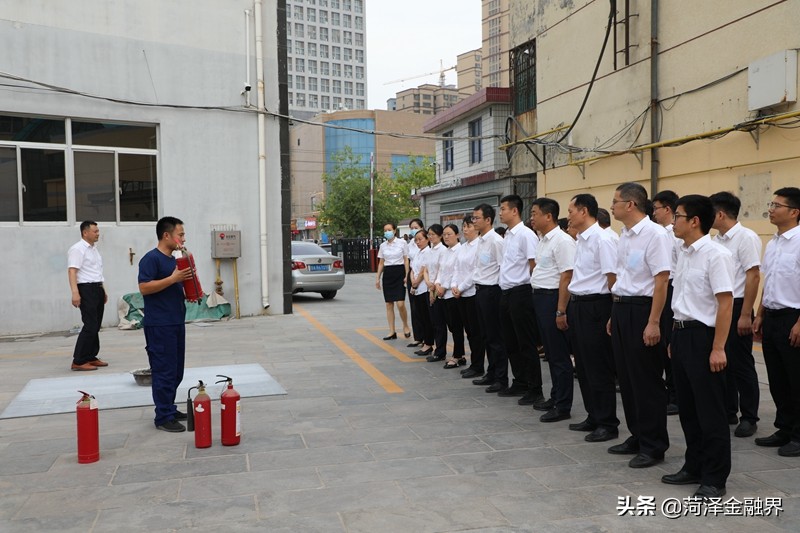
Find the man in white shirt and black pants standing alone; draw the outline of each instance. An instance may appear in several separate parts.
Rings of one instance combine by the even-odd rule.
[[[660,324],[662,309],[665,304],[671,264],[669,235],[663,227],[651,221],[646,215],[647,192],[640,184],[628,182],[617,187],[612,202],[612,215],[624,225],[618,246],[617,279],[612,289],[612,313],[608,330],[612,340],[622,401],[627,425],[632,435],[624,443],[610,447],[609,453],[635,455],[628,464],[632,468],[651,467],[662,461],[669,444],[666,422],[666,390],[662,379],[666,346],[661,337]]]
[[[96,247],[100,234],[97,223],[93,221],[85,221],[80,224],[81,239],[68,250],[68,277],[72,295],[71,302],[73,306],[80,309],[83,325],[75,346],[71,367],[72,371],[92,371],[109,365],[97,357],[99,353],[99,331],[101,327],[107,295],[104,288],[103,266],[102,259]]]
[[[670,345],[674,381],[678,397],[679,415],[686,442],[685,463],[677,473],[663,476],[662,482],[670,484],[701,484],[694,497],[706,499],[722,497],[726,492],[725,486],[731,467],[731,448],[726,409],[726,371],[727,361],[725,348],[732,317],[734,272],[732,255],[726,248],[712,241],[708,234],[716,217],[711,199],[700,195],[687,195],[678,200],[674,215],[674,234],[684,242],[679,250],[673,283],[674,288],[672,303],[674,323]]]
[[[793,187],[785,187],[774,191],[775,197],[769,205],[769,221],[777,227],[777,233],[767,244],[762,265],[764,273],[764,286],[761,303],[753,326],[754,334],[761,336],[763,353],[768,375],[770,392],[776,405],[776,418],[774,424],[778,431],[767,437],[754,439],[757,446],[778,447],[778,454],[785,457],[800,457],[800,281],[800,194],[800,189]]]

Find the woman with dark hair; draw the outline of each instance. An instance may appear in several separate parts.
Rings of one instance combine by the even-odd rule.
[[[415,234],[414,243],[418,251],[411,262],[410,280],[412,308],[412,319],[415,324],[415,335],[421,335],[421,349],[415,352],[418,355],[427,356],[433,352],[434,332],[429,313],[429,288],[425,282],[424,275],[425,270],[432,253],[430,248],[427,232],[422,228]]]
[[[413,341],[406,347],[418,347],[423,344],[423,325],[418,322],[418,313],[415,313],[414,308],[416,304],[415,299],[411,294],[412,285],[411,282],[411,272],[407,282],[407,288],[409,292],[409,302],[413,335]],[[424,224],[421,219],[416,218],[409,221],[409,234],[410,238],[407,244],[407,254],[410,266],[412,264],[415,257],[420,250],[415,241],[415,237],[418,232],[424,229]]]
[[[476,308],[475,299],[476,290],[474,280],[474,274],[477,255],[478,232],[473,223],[472,216],[468,215],[463,219],[462,232],[466,240],[459,248],[455,262],[454,273],[451,279],[451,290],[457,302],[464,330],[466,334],[470,349],[470,365],[467,369],[462,371],[462,378],[480,378],[484,373],[485,350]]]
[[[444,292],[440,295],[434,290],[429,290],[430,296],[430,315],[434,330],[435,352],[427,357],[428,362],[442,361],[446,358],[447,330],[443,298]],[[425,271],[425,282],[432,289],[439,272],[442,258],[446,248],[442,241],[443,227],[439,224],[432,224],[428,230],[428,235],[431,242],[431,258]]]
[[[376,289],[381,290],[381,277],[383,273],[383,291],[386,308],[386,314],[390,332],[383,340],[396,340],[394,305],[396,304],[403,324],[404,337],[409,338],[411,334],[409,329],[405,304],[405,285],[409,267],[405,242],[397,238],[397,228],[395,223],[388,223],[383,226],[386,241],[381,244],[378,253],[379,262],[376,278]]]
[[[457,300],[454,296],[452,289],[452,282],[457,254],[461,246],[458,235],[458,226],[449,223],[443,230],[443,237],[447,250],[442,254],[441,263],[435,285],[437,295],[441,295],[444,303],[446,324],[452,335],[454,347],[452,357],[446,360],[444,368],[448,369],[466,365],[464,341],[464,331]]]

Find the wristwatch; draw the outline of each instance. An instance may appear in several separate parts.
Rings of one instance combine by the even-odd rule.
[[[566,315],[566,313],[562,311],[558,311],[557,309],[556,313],[556,317],[561,317]]]

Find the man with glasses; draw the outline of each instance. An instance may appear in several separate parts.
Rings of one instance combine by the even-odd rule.
[[[767,244],[762,265],[764,273],[764,286],[761,303],[753,325],[754,334],[762,339],[762,347],[768,375],[770,392],[776,406],[775,432],[771,436],[754,439],[757,446],[778,447],[778,454],[787,457],[800,457],[800,281],[800,189],[793,187],[785,187],[775,191],[775,198],[769,205],[769,221],[777,227],[777,232]]]
[[[643,186],[629,181],[617,187],[612,203],[612,215],[624,225],[618,247],[617,280],[612,289],[612,313],[608,328],[612,341],[626,423],[632,435],[624,443],[610,447],[609,453],[635,455],[628,464],[633,468],[651,467],[662,461],[669,444],[666,422],[666,392],[662,379],[665,345],[661,337],[660,322],[662,310],[666,300],[668,279],[671,267],[670,238],[666,230],[646,217],[647,193]]]
[[[753,337],[752,330],[753,310],[760,282],[760,258],[762,246],[761,240],[757,234],[737,221],[742,201],[730,192],[720,192],[709,196],[716,212],[713,227],[719,233],[712,239],[731,252],[734,264],[734,294],[732,320],[725,349],[728,362],[727,395],[726,400],[729,423],[739,423],[733,434],[738,437],[749,437],[756,433],[760,395],[758,379],[753,352]],[[741,421],[736,415],[741,410]]]
[[[733,261],[731,253],[708,236],[715,218],[714,208],[710,199],[700,195],[686,195],[678,201],[674,216],[674,234],[683,241],[675,270],[673,302],[674,322],[670,347],[675,381],[679,400],[679,414],[686,441],[685,463],[677,473],[663,476],[662,482],[676,485],[701,484],[694,494],[696,498],[721,498],[726,492],[725,486],[731,467],[731,445],[726,413],[726,369],[727,361],[725,347],[731,322],[733,299]]]
[[[508,385],[508,356],[501,336],[500,309],[501,290],[499,284],[500,264],[503,257],[504,239],[493,230],[495,211],[493,207],[487,204],[479,204],[473,211],[473,225],[479,234],[476,255],[475,273],[473,277],[476,289],[476,302],[480,327],[488,362],[487,373],[481,378],[473,380],[474,385],[488,385],[486,393],[495,393],[506,389]]]

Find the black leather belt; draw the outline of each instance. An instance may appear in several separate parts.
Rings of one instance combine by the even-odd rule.
[[[533,289],[533,294],[558,294],[559,290],[560,289],[534,288]]]
[[[103,284],[103,282],[86,282],[84,283],[79,283],[76,285],[83,286],[102,286]]]
[[[578,295],[572,294],[570,296],[570,301],[586,301],[611,300],[611,294],[601,294],[600,293],[596,294]]]
[[[491,285],[479,284],[475,284],[476,290],[484,290],[492,288],[499,288],[499,285]]]
[[[710,328],[706,324],[700,321],[696,320],[674,320],[674,329],[704,328]]]
[[[792,314],[796,313],[800,313],[800,309],[791,308],[773,309],[765,308],[764,312],[766,316],[775,317],[783,316]]]
[[[652,297],[640,296],[620,296],[614,295],[611,300],[615,303],[633,304],[644,305],[650,305],[652,302]]]

